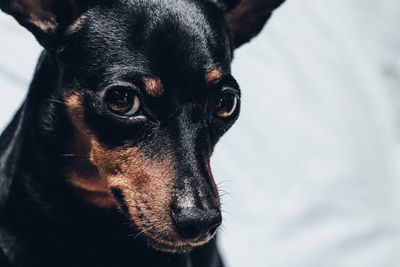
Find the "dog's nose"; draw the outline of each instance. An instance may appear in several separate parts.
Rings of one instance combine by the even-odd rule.
[[[172,211],[172,216],[175,223],[176,229],[180,237],[188,241],[195,242],[199,242],[208,240],[216,231],[218,227],[222,222],[222,218],[220,210],[216,208],[212,209],[207,208],[201,209],[195,207],[191,207],[179,208],[175,207]]]

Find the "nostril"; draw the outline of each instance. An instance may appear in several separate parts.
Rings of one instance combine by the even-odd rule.
[[[204,232],[203,227],[201,220],[197,220],[196,218],[187,217],[181,214],[180,215],[174,217],[176,228],[176,229],[181,238],[186,239],[184,240],[196,241],[203,233]]]
[[[198,238],[201,232],[201,229],[195,225],[191,225],[184,227],[180,227],[178,230],[178,231],[183,238],[189,240],[194,240]]]
[[[185,208],[178,211],[173,209],[172,215],[176,228],[177,232],[180,236],[182,238],[188,241],[195,242],[203,241],[208,239],[215,234],[218,227],[221,223],[221,216],[219,210],[213,209],[209,210],[205,210],[194,208]]]

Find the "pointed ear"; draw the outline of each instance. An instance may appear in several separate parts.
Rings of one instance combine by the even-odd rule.
[[[234,8],[228,13],[226,15],[226,19],[232,33],[235,48],[236,48],[249,41],[259,33],[272,14],[273,10],[280,6],[285,0],[241,0],[239,5]],[[222,0],[228,2],[237,2],[234,0]]]
[[[33,33],[39,42],[47,49],[55,49],[57,45],[61,40],[63,35],[67,32],[69,27],[75,23],[83,11],[85,0],[0,0],[0,8],[6,13],[13,16],[19,23]]]

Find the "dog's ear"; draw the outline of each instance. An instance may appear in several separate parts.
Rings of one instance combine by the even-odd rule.
[[[52,49],[56,47],[70,27],[74,25],[81,14],[87,1],[85,0],[0,0],[0,8],[6,13],[11,15],[23,26],[33,33],[39,42],[47,49]]]
[[[236,48],[247,42],[252,38],[256,36],[262,29],[265,24],[270,17],[274,9],[280,6],[285,0],[221,0],[228,7],[233,7],[226,15],[226,19],[229,27],[230,27],[232,34],[235,48]]]

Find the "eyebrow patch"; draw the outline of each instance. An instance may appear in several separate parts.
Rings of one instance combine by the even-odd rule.
[[[145,85],[146,92],[150,95],[154,97],[158,97],[162,95],[164,91],[164,89],[161,81],[160,78],[156,77],[143,77],[143,81]]]
[[[72,34],[76,32],[81,28],[82,24],[82,23],[86,18],[87,17],[83,15],[79,17],[67,28],[66,33],[68,35]]]
[[[205,78],[206,83],[213,84],[214,84],[220,81],[222,77],[222,71],[218,68],[213,68],[206,73]]]

